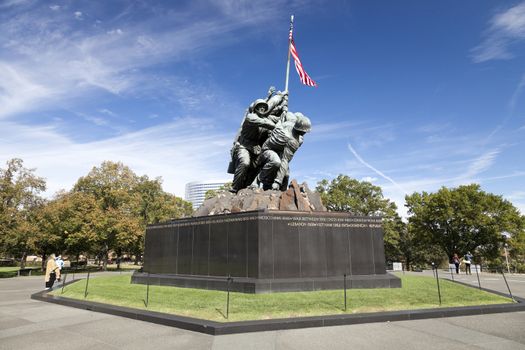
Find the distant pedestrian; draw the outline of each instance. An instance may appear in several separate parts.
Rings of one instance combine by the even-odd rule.
[[[456,274],[459,274],[459,270],[460,262],[459,256],[455,253],[452,259],[453,264],[454,263],[456,270]]]
[[[463,260],[465,264],[465,270],[466,274],[470,274],[471,276],[471,265],[473,257],[470,252],[469,250],[465,255],[463,259]]]
[[[60,270],[61,271],[64,266],[64,262],[61,255],[58,255],[55,259],[57,265]]]
[[[59,280],[60,282],[60,269],[57,264],[55,260],[55,254],[51,254],[46,264],[45,282],[45,286],[48,290],[52,289],[53,283],[54,285],[55,280]]]

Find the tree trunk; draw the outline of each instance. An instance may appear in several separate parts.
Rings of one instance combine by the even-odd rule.
[[[27,253],[24,251],[22,254],[20,265],[20,269],[24,269],[26,264],[26,261]]]
[[[105,271],[107,271],[108,257],[108,252],[106,251],[103,256],[102,259],[103,264],[102,269]]]
[[[116,260],[117,270],[120,270],[121,258],[122,254],[122,250],[120,249],[116,250],[117,256]]]
[[[46,265],[46,259],[47,257],[45,253],[43,254],[42,255],[42,263],[41,267],[42,271],[44,271],[45,273]]]

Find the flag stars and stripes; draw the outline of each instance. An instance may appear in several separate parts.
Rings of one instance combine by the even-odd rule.
[[[298,53],[293,39],[292,30],[290,30],[289,38],[290,42],[290,52],[292,56],[294,59],[295,66],[301,82],[306,85],[309,86],[317,87],[317,86],[316,82],[312,79],[310,77],[306,72],[303,67],[298,55]]]

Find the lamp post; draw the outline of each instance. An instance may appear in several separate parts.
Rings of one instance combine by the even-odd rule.
[[[510,275],[510,268],[508,256],[508,244],[505,242],[503,246],[505,257],[507,269],[507,270]],[[505,241],[509,238],[511,237],[511,233],[505,231],[501,233],[501,234]]]
[[[508,244],[506,242],[504,245],[504,250],[506,262],[507,270],[510,275],[510,269],[508,257],[508,252],[507,248]]]

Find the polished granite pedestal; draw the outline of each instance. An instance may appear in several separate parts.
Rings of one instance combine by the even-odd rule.
[[[133,273],[132,282],[218,290],[229,290],[249,293],[342,289],[346,279],[346,288],[385,288],[402,286],[400,279],[386,272],[381,218],[355,216],[345,213],[308,212],[260,210],[249,212],[180,219],[147,227],[145,241],[144,264],[142,272]]]

